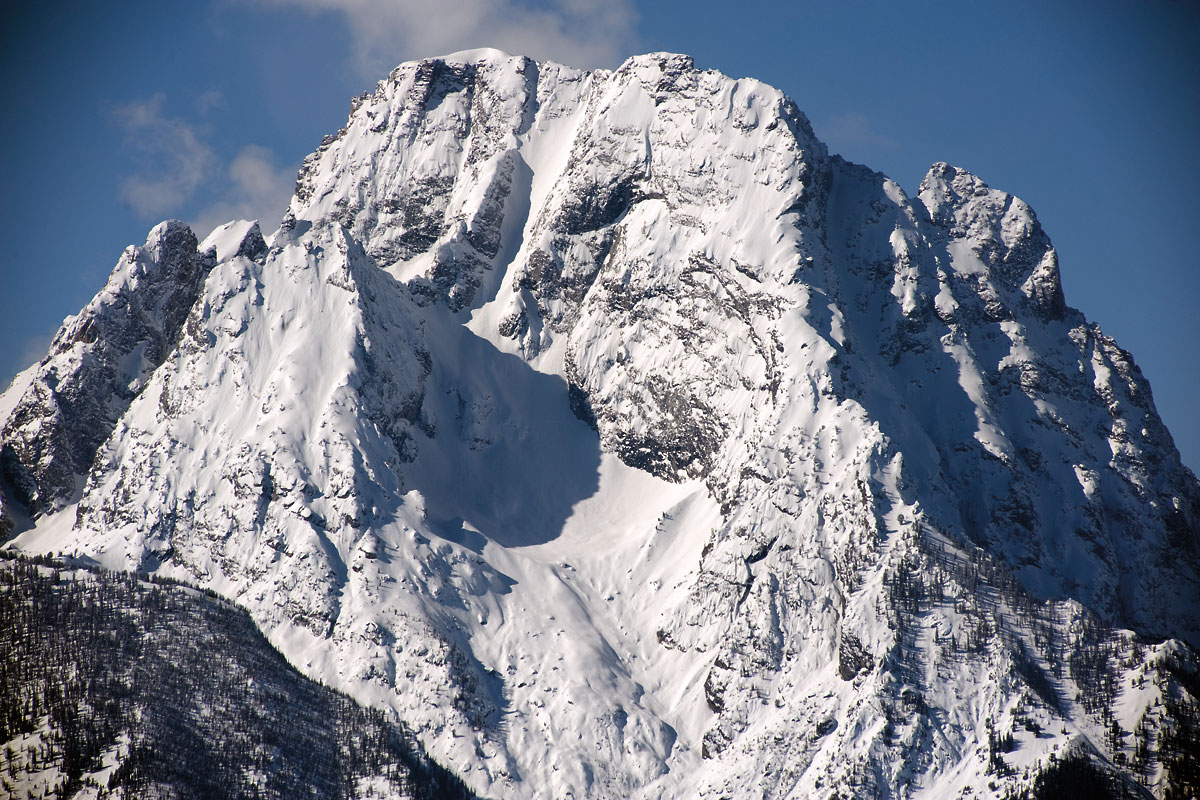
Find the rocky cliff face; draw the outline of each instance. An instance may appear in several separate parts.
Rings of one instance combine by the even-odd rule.
[[[78,498],[77,478],[89,472],[96,452],[153,372],[174,348],[184,319],[196,301],[216,255],[198,252],[196,238],[189,228],[176,220],[155,226],[144,246],[127,248],[103,289],[78,315],[65,321],[17,404],[5,420],[0,435],[0,480],[9,486],[8,496],[34,515],[54,512]],[[12,529],[12,518],[0,508],[0,527]]]
[[[305,161],[288,214],[268,245],[243,247],[245,226],[225,228],[200,247],[208,277],[135,389],[103,427],[68,412],[96,443],[62,475],[87,477],[70,525],[47,513],[16,545],[189,579],[237,599],[296,665],[364,701],[397,709],[430,750],[482,795],[498,797],[816,797],[837,794],[900,796],[1018,791],[1070,754],[1161,795],[1190,768],[1168,746],[1192,713],[1200,588],[1200,483],[1182,464],[1132,358],[1064,302],[1054,249],[1028,205],[945,163],[934,166],[912,199],[885,176],[830,155],[792,102],[772,87],[696,69],[686,56],[654,53],[596,73],[481,50],[402,66],[353,104],[348,124]],[[4,427],[6,448],[30,450],[17,433],[42,408],[35,383]]]

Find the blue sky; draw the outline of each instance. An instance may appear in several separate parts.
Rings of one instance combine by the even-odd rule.
[[[169,3],[8,3],[0,14],[0,181],[0,383],[40,356],[63,317],[76,311],[97,291],[126,244],[141,243],[155,221],[176,216],[202,228],[239,215],[279,220],[301,159],[345,120],[350,101],[400,61],[485,45],[582,66],[613,66],[637,51],[670,50],[692,54],[700,66],[765,80],[792,95],[832,150],[889,174],[912,193],[932,161],[949,161],[1030,202],[1058,248],[1067,298],[1133,354],[1151,382],[1159,409],[1190,467],[1200,470],[1200,312],[1200,148],[1200,6],[1190,0],[949,2],[942,0],[738,3],[558,0],[221,0]]]

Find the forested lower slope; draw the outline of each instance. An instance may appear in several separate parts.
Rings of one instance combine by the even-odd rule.
[[[0,795],[7,797],[242,798],[470,798],[458,779],[430,760],[408,731],[377,710],[363,708],[344,695],[301,676],[265,639],[244,611],[197,590],[175,583],[149,582],[133,574],[74,570],[48,559],[18,560],[5,553],[0,563],[0,742]]]

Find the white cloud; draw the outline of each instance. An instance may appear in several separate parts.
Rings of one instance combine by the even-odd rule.
[[[211,148],[201,140],[195,128],[184,120],[165,116],[162,109],[165,97],[160,93],[145,101],[137,101],[116,107],[113,111],[113,119],[126,133],[131,144],[140,156],[140,167],[135,174],[123,179],[119,195],[138,215],[149,218],[160,218],[179,209],[208,177],[216,160]]]
[[[190,225],[201,240],[216,226],[233,219],[258,219],[265,234],[271,232],[282,218],[294,188],[297,166],[279,167],[274,153],[267,148],[256,145],[248,145],[232,160],[227,169],[228,183],[222,197],[199,212]]]
[[[636,13],[631,0],[442,0],[436,4],[423,0],[251,0],[261,6],[298,7],[308,11],[337,13],[343,15],[353,38],[355,64],[365,77],[378,80],[400,61],[487,46],[540,59],[550,59],[580,67],[615,66],[628,55],[635,38]]]

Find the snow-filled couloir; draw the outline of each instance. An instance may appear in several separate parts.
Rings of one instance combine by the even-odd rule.
[[[267,239],[248,222],[225,225],[199,244],[181,223],[165,223],[123,257],[103,293],[61,330],[49,354],[3,396],[3,509],[18,548],[187,579],[236,600],[301,671],[397,715],[481,796],[503,798],[982,796],[1023,788],[1067,757],[1087,758],[1114,781],[1161,796],[1184,769],[1163,743],[1184,724],[1200,629],[1200,483],[1183,465],[1132,358],[1064,301],[1054,250],[1029,206],[957,168],[935,164],[913,198],[887,177],[829,154],[791,99],[765,84],[696,69],[687,56],[656,53],[593,73],[484,50],[402,65],[354,104],[348,123],[305,161],[283,224]]]

